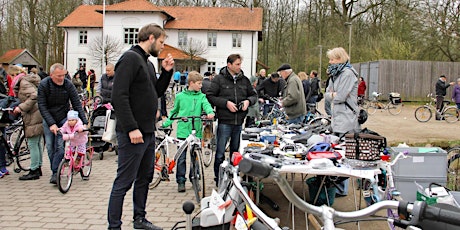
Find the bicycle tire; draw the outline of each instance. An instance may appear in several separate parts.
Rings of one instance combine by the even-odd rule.
[[[92,170],[92,159],[94,151],[92,148],[88,148],[86,152],[83,164],[80,170],[80,174],[82,178],[82,179],[87,180],[89,177]]]
[[[312,119],[308,122],[309,127],[310,126],[312,126],[316,127],[320,125],[325,127],[327,129],[331,124],[331,119],[327,117],[316,117]]]
[[[189,176],[190,181],[191,181],[195,196],[197,203],[200,203],[201,199],[205,197],[205,185],[204,170],[203,163],[201,157],[202,155],[201,148],[200,148],[196,146],[192,146],[190,153],[191,153],[190,173]]]
[[[447,152],[448,165],[447,166],[447,187],[450,189],[454,191],[459,191],[460,189],[460,147],[458,146],[456,147],[450,148]]]
[[[57,173],[57,185],[60,192],[64,194],[68,192],[71,186],[73,179],[73,167],[68,159],[63,159],[59,165]]]
[[[162,173],[169,173],[167,172],[166,155],[166,151],[165,149],[162,145],[157,152],[156,150],[154,162],[154,169],[152,182],[149,184],[149,188],[152,189],[158,186],[162,179]]]
[[[389,113],[393,115],[397,115],[401,113],[402,109],[402,103],[394,104],[390,102],[388,105],[388,109]]]
[[[370,101],[367,99],[362,99],[361,107],[364,109],[368,109],[371,102],[372,101]]]
[[[379,107],[378,103],[376,102],[370,102],[369,107],[367,109],[368,114],[372,114],[371,115],[376,113],[376,112]]]
[[[415,110],[414,115],[417,121],[422,122],[428,122],[432,117],[432,112],[430,108],[426,106],[420,106]]]
[[[19,136],[14,145],[13,151],[15,152],[15,158],[18,166],[21,170],[25,171],[29,171],[31,162],[30,151],[28,147],[27,140],[25,136],[24,131],[22,130]]]
[[[457,108],[454,106],[450,106],[445,109],[444,110],[443,114],[444,120],[448,123],[454,123],[458,121],[459,119],[458,115],[459,116]]]

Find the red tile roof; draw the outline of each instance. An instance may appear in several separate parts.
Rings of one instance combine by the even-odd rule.
[[[202,7],[161,7],[166,11],[172,15],[176,19],[166,23],[165,28],[170,29],[191,29],[214,30],[222,30],[229,31],[227,30],[252,31],[262,31],[262,22],[263,12],[262,8],[252,8],[252,10],[248,8]]]
[[[0,58],[0,63],[10,63],[17,57],[27,49],[13,49],[5,52]]]
[[[147,11],[152,12],[163,12],[165,11],[150,2],[145,0],[126,0],[126,1],[119,3],[111,5],[106,5],[106,11],[111,11],[118,12],[116,11],[126,12],[139,11],[143,12]],[[101,11],[102,13],[102,8]]]
[[[95,10],[101,10],[102,12],[103,6],[101,5],[82,5],[78,7],[61,22],[56,26],[61,27],[86,27],[103,28],[103,15]]]
[[[190,56],[181,50],[172,46],[165,44],[164,48],[158,56],[158,59],[164,59],[169,52],[173,57],[174,59],[179,60],[183,60],[190,59]],[[192,59],[198,61],[205,61],[207,60],[203,58],[198,56],[196,56]]]
[[[135,11],[142,12],[161,12],[167,15],[171,15],[174,19],[166,23],[165,29],[185,29],[208,30],[243,31],[262,31],[262,22],[263,12],[262,8],[241,8],[209,7],[158,7],[146,0],[129,0],[121,3],[106,6],[106,11],[111,11],[116,12],[120,11],[129,12]],[[102,27],[102,5],[82,5],[65,18],[57,27]]]

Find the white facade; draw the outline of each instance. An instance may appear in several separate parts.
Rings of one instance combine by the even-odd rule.
[[[104,67],[102,63],[94,63],[94,58],[89,55],[89,47],[91,42],[97,37],[101,37],[102,33],[111,37],[111,39],[119,39],[123,45],[124,41],[124,28],[140,28],[145,25],[151,23],[155,23],[163,26],[165,15],[157,12],[153,13],[131,13],[127,12],[119,13],[110,12],[105,15],[105,20],[104,29],[100,28],[66,28],[65,61],[65,65],[71,75],[78,69],[79,65],[78,59],[86,58],[86,70],[94,69],[99,78],[105,71]],[[243,56],[242,69],[247,77],[255,74],[256,70],[257,51],[258,39],[256,31],[228,31],[206,30],[188,30],[166,29],[167,38],[165,43],[173,47],[180,49],[178,42],[179,31],[187,31],[187,39],[191,38],[201,41],[207,48],[207,53],[198,56],[207,59],[207,62],[215,62],[216,72],[221,68],[225,66],[228,55],[237,53]],[[239,32],[242,36],[241,43],[241,47],[235,48],[232,47],[232,35]],[[213,32],[217,33],[217,40],[216,47],[208,47],[208,32]],[[88,39],[88,44],[79,44],[79,31],[87,31]],[[199,71],[203,73],[209,70],[206,62],[201,67]],[[125,44],[123,48],[120,52],[121,54],[130,48],[131,44]],[[157,61],[152,57],[152,61],[158,70]]]

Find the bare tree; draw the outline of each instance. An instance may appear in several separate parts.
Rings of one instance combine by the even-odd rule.
[[[191,38],[190,38],[186,44],[185,45],[181,45],[180,47],[184,53],[185,53],[189,56],[188,65],[193,65],[194,61],[201,55],[206,54],[208,50],[207,51],[207,46],[203,41]]]
[[[102,63],[106,64],[116,62],[118,58],[122,54],[123,45],[122,41],[106,34],[105,39],[105,47],[103,44],[103,40],[102,36],[95,37],[89,44],[89,50],[90,50],[88,54],[93,57],[93,64],[99,65]]]

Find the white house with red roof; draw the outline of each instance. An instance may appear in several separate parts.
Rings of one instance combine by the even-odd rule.
[[[162,59],[170,52],[176,60],[176,70],[196,70],[202,73],[209,71],[218,72],[220,68],[225,66],[228,55],[237,53],[243,56],[242,69],[247,77],[255,74],[258,51],[258,42],[262,28],[262,21],[263,13],[261,8],[189,7],[159,7],[146,0],[128,0],[121,3],[105,6],[105,11],[103,5],[81,5],[65,18],[58,26],[65,29],[65,43],[64,64],[72,75],[80,65],[85,65],[87,70],[94,69],[99,77],[104,71],[103,64],[97,61],[91,53],[90,48],[95,39],[102,40],[102,36],[118,41],[122,45],[119,56],[137,42],[137,33],[142,26],[152,23],[164,26],[167,36],[165,48],[157,59]],[[190,44],[191,39],[204,47],[205,52],[193,58],[193,63],[185,51]],[[152,61],[158,69],[158,61],[152,57]]]

